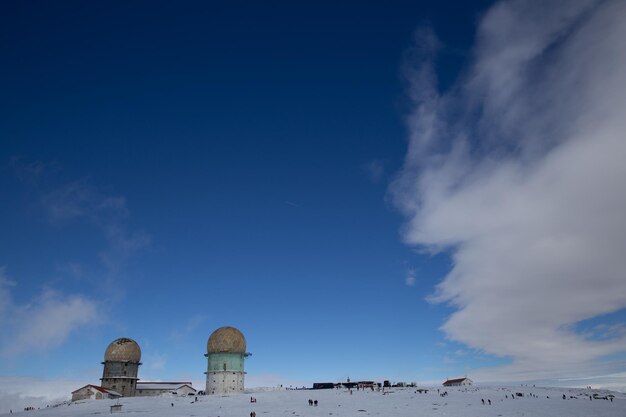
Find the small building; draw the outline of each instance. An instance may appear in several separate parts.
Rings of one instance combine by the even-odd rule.
[[[337,386],[334,383],[330,382],[323,382],[319,383],[313,383],[313,387],[311,387],[315,390],[320,389],[333,389]]]
[[[72,392],[72,401],[86,400],[113,399],[123,396],[119,393],[110,389],[99,386],[89,384],[82,387]]]
[[[472,380],[466,377],[463,378],[451,379],[446,380],[443,384],[443,386],[447,387],[458,386],[468,386],[473,384]]]
[[[197,391],[192,386],[192,382],[137,382],[135,396],[157,396],[165,394],[170,394],[186,396],[189,395],[196,395]]]

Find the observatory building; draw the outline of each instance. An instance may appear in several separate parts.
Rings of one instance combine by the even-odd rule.
[[[129,397],[135,396],[138,372],[141,358],[141,350],[138,344],[134,340],[127,338],[120,338],[110,343],[105,352],[103,366],[104,364],[103,374],[101,381],[101,387],[115,391],[125,397]]]
[[[237,328],[226,326],[215,330],[210,336],[207,343],[207,353],[208,363],[206,385],[206,394],[219,394],[242,393],[244,389],[244,359],[251,354],[246,352],[246,341],[244,336]]]

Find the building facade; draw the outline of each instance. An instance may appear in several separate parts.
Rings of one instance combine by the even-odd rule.
[[[205,354],[208,360],[206,386],[206,394],[219,394],[242,393],[244,390],[244,360],[250,354],[246,352],[246,340],[242,333],[237,329],[233,327],[226,326],[218,329],[211,334],[207,343],[207,354]]]
[[[443,385],[444,386],[448,387],[453,386],[465,386],[472,385],[473,383],[472,379],[466,378],[460,378],[456,379],[449,379],[444,382]]]
[[[121,397],[121,394],[109,389],[99,386],[91,385],[87,385],[82,387],[77,390],[72,392],[72,401],[89,400],[107,399],[111,398],[113,399]]]
[[[167,394],[171,394],[184,396],[191,395],[196,395],[197,391],[192,386],[192,382],[138,382],[136,388],[136,396],[157,396]]]
[[[101,386],[108,389],[115,391],[126,397],[130,397],[135,396],[138,377],[138,373],[141,357],[141,351],[139,346],[134,340],[127,338],[120,338],[110,343],[105,352],[103,366],[103,375],[101,379]]]

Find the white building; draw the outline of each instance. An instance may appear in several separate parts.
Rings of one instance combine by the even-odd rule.
[[[192,386],[192,382],[137,382],[135,396],[157,396],[165,394],[171,394],[184,396],[191,395],[196,395],[197,391]]]
[[[90,399],[88,400],[110,399],[108,398],[114,399],[123,396],[117,392],[110,389],[99,386],[91,385],[87,385],[82,387],[77,390],[72,392],[72,401],[76,401]]]
[[[463,378],[451,379],[446,380],[442,385],[448,387],[453,386],[468,386],[473,384],[472,380],[466,377]]]

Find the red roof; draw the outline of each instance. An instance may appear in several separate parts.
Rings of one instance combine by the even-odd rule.
[[[72,392],[72,394],[81,390],[84,388],[89,387],[93,388],[103,393],[117,395],[121,395],[115,391],[104,387],[92,385],[93,384],[88,384]]]
[[[188,385],[192,385],[192,382],[182,382],[178,381],[170,382],[166,382],[160,381],[156,382],[144,381],[140,381],[142,382],[137,382],[137,385],[144,384],[173,384]]]
[[[449,384],[460,383],[469,378],[458,378],[456,379],[450,379],[444,382],[444,384]]]

